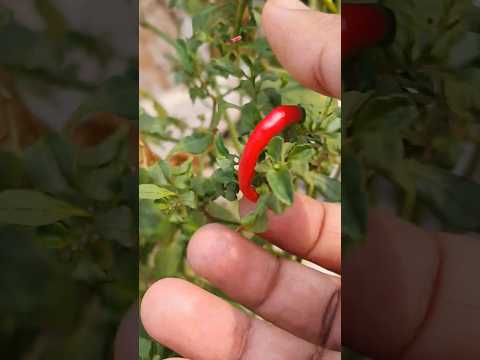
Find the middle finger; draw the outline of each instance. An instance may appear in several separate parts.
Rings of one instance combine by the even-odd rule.
[[[278,326],[310,342],[336,350],[340,348],[341,307],[340,284],[339,278],[319,272],[292,261],[278,258],[249,241],[227,227],[217,224],[209,224],[197,231],[190,241],[188,249],[188,261],[195,271],[225,292],[228,296],[250,308],[264,318]]]

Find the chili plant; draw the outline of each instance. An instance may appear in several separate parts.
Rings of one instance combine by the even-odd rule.
[[[189,37],[173,39],[141,16],[141,25],[155,33],[175,49],[175,55],[172,61],[176,79],[188,92],[192,102],[204,102],[210,110],[196,119],[200,126],[192,126],[193,119],[179,119],[166,112],[160,98],[141,90],[142,101],[149,104],[152,111],[140,110],[140,253],[140,296],[151,283],[163,277],[178,277],[186,279],[222,297],[222,293],[194,274],[185,261],[185,250],[190,238],[199,227],[210,222],[221,223],[239,231],[270,251],[282,256],[293,257],[274,248],[254,234],[266,229],[267,209],[279,214],[292,204],[295,191],[302,191],[313,197],[335,202],[340,201],[340,162],[341,138],[340,107],[337,101],[301,87],[279,65],[261,31],[261,6],[252,1],[170,2],[190,15],[194,34]],[[287,104],[303,106],[306,119],[289,127],[271,140],[257,162],[253,184],[259,194],[255,210],[242,219],[238,214],[239,186],[237,174],[241,154],[255,126],[276,107]],[[144,359],[161,358],[173,354],[155,343],[142,330],[140,340],[140,357]],[[333,1],[312,1],[311,6],[337,12],[337,3]]]
[[[1,352],[5,358],[36,357],[54,359],[102,359],[112,353],[115,334],[122,318],[137,296],[137,250],[136,139],[133,120],[137,118],[137,66],[113,78],[97,82],[81,80],[77,65],[67,61],[69,53],[85,52],[104,66],[111,61],[113,55],[99,37],[72,29],[62,12],[49,1],[34,1],[38,11],[32,10],[46,26],[36,31],[18,22],[13,12],[0,6],[0,255],[3,315],[0,321]],[[74,90],[82,94],[80,103],[68,117],[73,120],[61,130],[53,130],[40,120],[40,111],[24,102],[25,94],[32,90],[46,102],[51,101],[59,91]],[[54,120],[64,120],[55,112]],[[133,99],[133,105],[125,100]]]
[[[396,24],[396,34],[389,45],[365,50],[343,65],[344,84],[343,103],[343,173],[349,180],[343,184],[344,196],[343,200],[342,247],[346,251],[349,246],[363,240],[365,236],[368,208],[386,200],[379,187],[379,183],[389,187],[395,210],[398,215],[419,225],[427,217],[443,230],[458,232],[480,231],[480,202],[471,199],[480,199],[480,187],[478,183],[480,91],[480,50],[477,45],[480,39],[480,8],[473,1],[404,1],[384,0],[383,4],[394,13]]]

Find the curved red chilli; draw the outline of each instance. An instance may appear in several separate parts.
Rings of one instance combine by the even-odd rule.
[[[258,199],[258,194],[251,183],[255,174],[255,167],[258,159],[262,151],[273,137],[279,134],[288,126],[294,123],[297,123],[303,120],[305,116],[305,112],[302,107],[293,105],[284,105],[275,108],[261,121],[260,121],[251,134],[245,146],[239,162],[238,177],[240,189],[246,198],[254,202]]]

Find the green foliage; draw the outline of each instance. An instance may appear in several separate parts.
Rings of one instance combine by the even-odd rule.
[[[141,135],[148,144],[154,132],[156,137],[172,140],[156,142],[166,155],[141,169],[140,186],[140,241],[141,247],[140,296],[154,280],[170,276],[186,279],[220,296],[225,297],[204,280],[196,276],[185,261],[185,252],[188,241],[194,232],[203,225],[213,222],[221,223],[241,232],[268,250],[273,251],[272,245],[251,234],[266,231],[268,209],[279,214],[292,204],[294,191],[303,191],[311,196],[337,202],[341,199],[339,175],[341,143],[340,107],[337,101],[320,95],[300,86],[280,67],[266,41],[259,33],[261,8],[252,1],[235,1],[218,1],[207,4],[201,1],[174,1],[171,5],[184,9],[192,16],[193,36],[183,39],[167,39],[161,31],[143,21],[143,26],[152,30],[173,46],[175,53],[173,64],[176,80],[187,86],[192,103],[200,101],[208,105],[211,112],[200,116],[201,122],[198,126],[189,125],[181,131],[181,138],[172,139],[171,134],[178,133],[175,124],[162,109],[149,113],[140,108]],[[254,182],[260,197],[253,211],[241,218],[238,211],[240,195],[237,176],[239,158],[250,133],[263,117],[279,104],[300,104],[307,110],[307,118],[303,123],[292,127],[273,139],[257,164]],[[142,331],[140,354],[141,359],[155,359],[164,358],[175,354],[153,342]],[[155,106],[159,102],[141,90],[142,98]],[[328,3],[336,11],[336,2],[311,2],[316,8]],[[239,35],[242,40],[235,42],[229,40]],[[286,252],[280,256],[291,257]],[[234,104],[230,98],[238,98]],[[209,55],[204,57],[205,49]]]
[[[123,315],[136,299],[138,286],[137,269],[137,195],[128,191],[137,180],[137,174],[129,159],[129,126],[126,119],[123,126],[106,138],[100,138],[96,146],[87,147],[78,143],[69,131],[46,131],[35,138],[33,144],[20,146],[18,139],[2,145],[0,153],[0,255],[2,291],[6,294],[0,301],[5,313],[0,322],[1,353],[7,358],[22,358],[34,352],[38,358],[61,359],[101,359],[111,352],[114,337]],[[2,75],[0,90],[2,119],[0,126],[20,135],[33,130],[20,127],[32,115],[34,125],[41,116],[34,108],[22,110],[19,116],[8,116],[9,101],[14,97],[21,104],[23,99],[8,91],[10,79],[14,81],[21,96],[35,94],[38,101],[52,102],[51,91],[80,90],[76,96],[84,96],[84,90],[92,91],[93,97],[85,96],[84,101],[71,116],[72,124],[101,111],[133,119],[137,117],[137,95],[136,67],[117,77],[96,83],[84,82],[78,74],[81,65],[69,55],[82,53],[102,65],[111,65],[111,46],[93,35],[74,30],[52,0],[37,0],[30,2],[44,26],[39,26],[40,30],[33,30],[19,23],[12,12],[0,5],[0,64]]]
[[[344,250],[364,238],[367,209],[376,205],[380,196],[375,186],[376,179],[386,179],[397,191],[397,212],[410,221],[417,222],[425,211],[435,214],[443,221],[445,231],[478,231],[480,223],[476,206],[480,185],[471,179],[475,158],[459,176],[452,173],[463,154],[463,143],[479,145],[478,122],[480,111],[480,80],[478,68],[480,58],[478,17],[474,21],[472,15],[480,12],[471,1],[386,1],[382,2],[394,11],[397,22],[397,34],[389,47],[367,50],[344,66],[343,122],[344,152],[343,159],[344,175],[348,175],[348,180],[344,185],[342,234]]]

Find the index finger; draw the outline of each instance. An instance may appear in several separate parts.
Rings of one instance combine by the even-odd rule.
[[[300,193],[296,193],[293,205],[280,215],[269,212],[268,217],[268,230],[260,235],[275,245],[291,253],[315,263],[330,270],[339,272],[341,267],[341,209],[340,204],[321,202]],[[255,204],[243,198],[240,204],[240,213],[244,216],[255,208]]]

